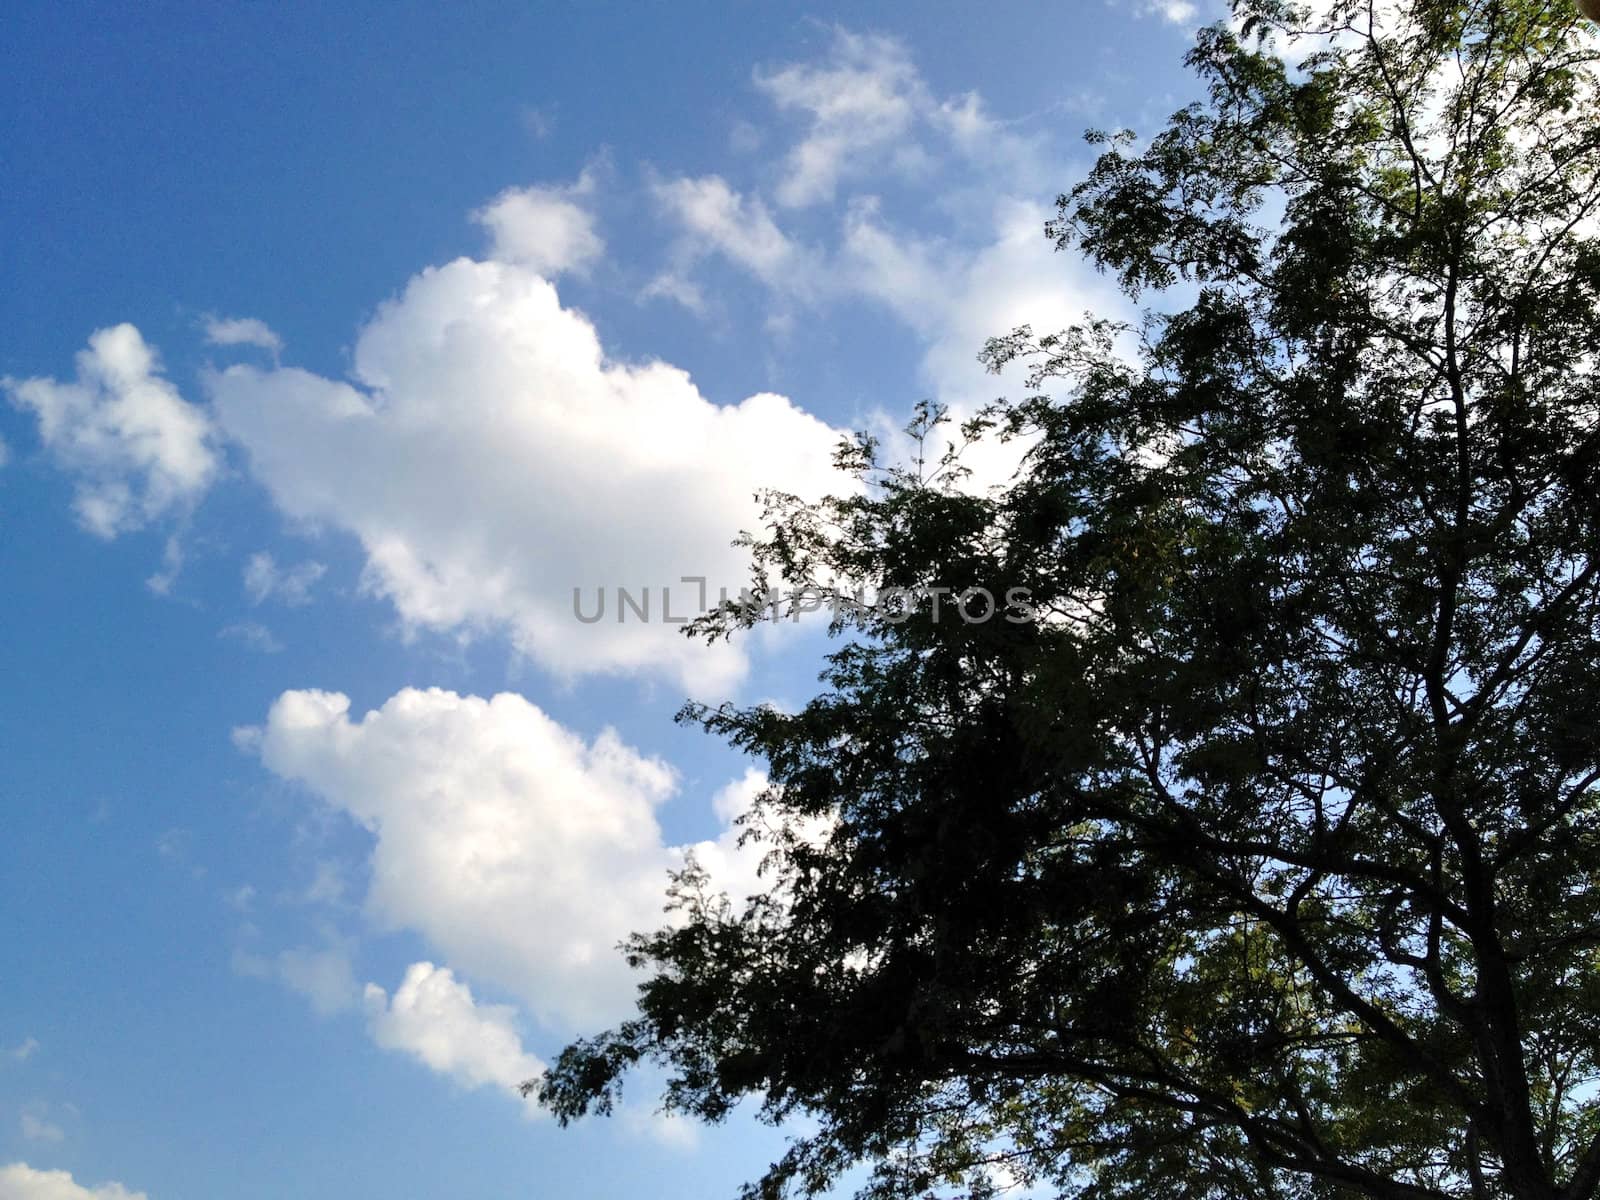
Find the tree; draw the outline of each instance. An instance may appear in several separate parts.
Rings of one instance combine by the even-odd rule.
[[[673,882],[674,923],[627,946],[646,975],[634,1020],[566,1049],[536,1090],[563,1121],[609,1107],[628,1068],[650,1059],[667,1069],[666,1106],[715,1122],[748,1097],[773,1121],[805,1113],[814,1125],[747,1195],[815,1194],[861,1165],[864,1196],[986,1195],[1013,1181],[1079,1197],[1589,1200],[1600,1190],[1600,617],[1600,108],[1596,40],[1565,0],[1334,0],[1313,14],[1277,0],[1240,0],[1233,21],[1203,31],[1188,58],[1209,91],[1148,142],[1094,134],[1102,155],[1047,232],[1162,305],[1131,328],[1096,319],[1047,338],[1023,329],[989,344],[988,363],[1026,367],[1027,392],[968,423],[966,436],[1023,438],[1025,465],[1005,487],[962,486],[959,454],[888,468],[866,437],[840,451],[868,487],[818,504],[773,495],[767,529],[749,543],[766,576],[836,591],[854,581],[920,595],[908,608],[840,608],[823,691],[800,712],[691,706],[682,714],[767,762],[771,782],[745,827],[767,852],[766,892],[736,906],[693,864]],[[1031,620],[963,621],[928,588],[1031,594]],[[709,637],[733,635],[760,616],[730,605],[698,626]],[[939,435],[942,414],[927,410],[916,432]]]

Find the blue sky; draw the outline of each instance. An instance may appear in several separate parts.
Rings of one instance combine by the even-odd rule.
[[[765,628],[729,648],[691,645],[662,622],[615,622],[615,590],[739,584],[744,563],[727,542],[756,519],[752,490],[836,488],[827,454],[844,430],[893,428],[925,396],[965,411],[1017,382],[986,377],[974,359],[986,335],[1121,310],[1107,283],[1044,242],[1041,223],[1088,163],[1079,135],[1087,125],[1152,127],[1195,93],[1180,58],[1205,6],[1168,3],[836,5],[11,5],[0,41],[0,220],[6,288],[0,291],[0,820],[0,1200],[406,1195],[490,1198],[727,1195],[771,1158],[782,1136],[742,1118],[708,1131],[661,1119],[644,1079],[618,1117],[562,1131],[521,1104],[512,1088],[571,1038],[626,1013],[632,983],[610,946],[658,916],[665,873],[693,845],[732,890],[753,885],[727,826],[761,778],[755,764],[670,721],[683,698],[803,701],[824,644],[813,628]],[[612,596],[607,621],[575,621],[571,591]]]

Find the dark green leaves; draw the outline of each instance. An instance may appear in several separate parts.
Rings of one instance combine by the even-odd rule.
[[[918,411],[914,461],[887,464],[867,437],[840,448],[864,488],[820,503],[770,496],[768,529],[749,541],[760,574],[789,588],[866,585],[922,595],[905,610],[842,609],[821,693],[797,713],[689,706],[683,714],[767,763],[771,784],[745,825],[768,854],[768,892],[736,908],[693,865],[674,882],[675,924],[630,944],[646,974],[636,1021],[565,1051],[539,1092],[563,1119],[608,1107],[626,1068],[647,1058],[668,1071],[667,1106],[716,1121],[748,1097],[773,1121],[804,1113],[814,1124],[750,1195],[820,1194],[853,1170],[867,1197],[977,1196],[1011,1180],[1078,1197],[1590,1200],[1600,1189],[1600,728],[1600,246],[1596,54],[1565,6],[1528,0],[1382,5],[1241,0],[1238,26],[1204,31],[1189,58],[1208,92],[1150,141],[1096,135],[1103,154],[1046,232],[1162,305],[1134,332],[1097,319],[1046,337],[1023,327],[984,349],[991,367],[1026,364],[1025,393],[955,432],[937,409]],[[981,436],[1019,439],[1029,452],[1016,479],[986,492],[972,487],[952,446]],[[926,590],[1025,590],[1032,620],[939,620]],[[733,636],[757,618],[733,606],[699,625],[702,636]]]

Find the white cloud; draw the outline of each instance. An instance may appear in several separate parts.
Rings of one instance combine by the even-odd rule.
[[[957,420],[1006,392],[1009,382],[993,378],[977,358],[987,339],[1027,323],[1041,334],[1065,328],[1091,311],[1112,316],[1125,312],[1125,304],[1112,287],[1075,261],[1051,253],[1041,233],[1053,210],[1043,202],[997,194],[973,223],[986,231],[982,239],[960,241],[906,231],[889,224],[878,201],[865,196],[850,203],[840,225],[838,245],[826,255],[802,251],[774,225],[758,199],[733,193],[720,178],[681,180],[657,192],[700,246],[718,251],[768,286],[781,303],[812,303],[843,296],[860,296],[883,306],[919,336],[924,348],[919,374],[928,395],[950,408]],[[965,459],[979,485],[1002,482],[1013,472],[1024,446],[1003,446],[991,439],[971,449]],[[894,437],[901,420],[897,417],[877,431]]]
[[[333,861],[323,860],[316,864],[313,879],[300,894],[299,899],[302,903],[313,905],[341,905],[344,901],[346,890],[346,882],[339,864]]]
[[[3,1053],[8,1057],[17,1062],[27,1062],[40,1048],[41,1044],[34,1036],[26,1036],[22,1042],[15,1046],[7,1048]]]
[[[259,622],[251,621],[240,621],[224,626],[218,633],[219,638],[236,641],[252,650],[265,654],[278,654],[284,649],[283,644],[269,628]]]
[[[318,949],[294,948],[281,952],[277,959],[278,974],[286,985],[309,999],[317,1013],[328,1015],[342,1011],[354,1003],[357,988],[348,955],[341,946]]]
[[[674,790],[674,777],[664,763],[638,755],[609,732],[587,742],[564,729],[523,698],[505,693],[490,700],[409,688],[354,723],[345,696],[316,692],[285,692],[263,726],[235,738],[280,776],[299,782],[374,833],[365,910],[378,925],[419,931],[452,965],[512,992],[543,1025],[569,1032],[624,1018],[631,1010],[636,982],[616,947],[629,933],[662,925],[667,870],[682,865],[689,851],[736,900],[756,889],[761,846],[739,847],[734,823],[766,785],[766,776],[752,769],[717,792],[710,806],[724,827],[716,839],[678,847],[664,845],[653,810]],[[545,1068],[523,1045],[514,1007],[479,1002],[456,970],[422,961],[411,966],[393,996],[372,982],[363,991],[370,1032],[379,1046],[407,1054],[464,1085],[512,1091]],[[288,983],[327,1013],[348,1007],[352,983],[342,945],[331,939],[329,952],[297,951],[271,959],[237,954],[236,970]],[[680,1149],[694,1146],[698,1134],[691,1121],[625,1104],[619,1111],[624,1130]]]
[[[1042,203],[1001,197],[992,204],[989,240],[976,247],[956,247],[891,229],[874,205],[858,205],[847,219],[841,254],[857,288],[883,303],[923,335],[927,347],[922,365],[922,378],[940,400],[968,408],[1004,392],[1005,385],[988,375],[976,357],[987,339],[1028,323],[1040,333],[1054,332],[1082,319],[1087,310],[1114,316],[1125,307],[1112,288],[1069,259],[1050,253],[1041,232],[1052,211]]]
[[[661,925],[667,871],[682,864],[685,848],[665,845],[654,811],[675,789],[674,775],[663,762],[637,754],[609,730],[586,742],[519,696],[504,693],[489,700],[442,691],[406,689],[356,722],[343,695],[311,691],[285,692],[272,707],[264,727],[238,739],[279,776],[302,783],[329,804],[360,822],[374,834],[365,910],[381,927],[417,930],[452,965],[516,994],[545,1025],[572,1030],[628,1015],[635,981],[615,947],[629,934]],[[698,858],[737,895],[753,887],[756,851],[736,849],[731,831],[693,847]],[[718,796],[718,816],[730,821],[765,782],[757,775],[746,775]]]
[[[164,543],[161,568],[145,579],[146,586],[155,594],[165,596],[169,595],[184,567],[185,556],[182,542],[178,534],[174,533],[167,537]]]
[[[274,979],[306,998],[319,1016],[330,1016],[353,1008],[360,993],[350,960],[348,947],[340,941],[318,948],[293,947],[269,958],[242,951],[234,952],[233,967],[238,974],[253,978]]]
[[[249,558],[243,572],[244,587],[253,605],[275,598],[290,606],[300,606],[309,602],[311,589],[325,575],[326,567],[322,563],[308,560],[291,567],[279,568],[271,553],[259,552]]]
[[[208,344],[219,346],[251,346],[266,350],[275,356],[281,352],[283,345],[282,338],[264,322],[256,318],[222,318],[209,314],[205,319],[203,329],[205,339]]]
[[[692,690],[729,688],[745,669],[742,648],[691,642],[660,618],[661,588],[673,587],[677,617],[694,591],[679,578],[702,575],[733,593],[748,581],[746,556],[728,542],[760,519],[753,493],[766,486],[814,496],[841,485],[830,461],[839,433],[776,395],[762,394],[728,407],[706,401],[683,371],[661,362],[630,365],[607,361],[593,326],[582,315],[561,306],[554,286],[523,266],[463,259],[420,274],[362,330],[354,352],[356,386],[300,371],[233,367],[208,379],[219,422],[246,451],[253,471],[288,517],[352,531],[366,550],[365,587],[392,600],[407,625],[463,634],[505,629],[518,649],[559,674],[652,670],[672,673]],[[581,624],[574,615],[574,592],[623,587],[652,589],[654,621],[618,621],[614,602],[601,623]]]
[[[1053,195],[1060,183],[1060,164],[1047,155],[1043,136],[1019,133],[1016,123],[994,119],[976,91],[939,99],[928,86],[904,45],[895,38],[836,29],[829,51],[820,62],[791,64],[776,71],[755,73],[755,84],[781,112],[802,114],[807,128],[783,158],[775,195],[781,206],[793,208],[833,201],[843,186],[890,178],[938,179],[927,187],[947,208],[967,193],[988,197],[998,188]],[[959,167],[978,168],[975,179],[956,180],[950,172]]]
[[[511,1006],[478,1003],[467,984],[456,979],[452,971],[425,961],[412,964],[392,998],[377,984],[367,983],[364,996],[372,1038],[383,1048],[408,1054],[468,1088],[492,1087],[513,1093],[522,1083],[543,1075],[545,1064],[524,1049]],[[525,1109],[531,1116],[540,1111],[529,1101]]]
[[[796,286],[800,254],[796,246],[780,231],[760,198],[740,196],[719,176],[656,181],[652,189],[659,205],[685,229],[692,250],[717,250],[766,282]]]
[[[758,151],[766,140],[764,132],[749,121],[738,119],[733,124],[729,133],[729,147],[737,154],[746,155]]]
[[[409,1056],[467,1089],[487,1088],[518,1098],[522,1084],[536,1081],[546,1070],[545,1064],[524,1047],[513,1006],[481,1003],[451,969],[423,961],[411,965],[392,998],[380,985],[368,983],[363,994],[370,1034],[380,1047]],[[644,1137],[678,1151],[693,1150],[699,1143],[699,1127],[692,1119],[624,1102],[616,1111],[622,1129],[634,1137]],[[521,1098],[523,1113],[532,1120],[544,1114],[532,1096]]]
[[[11,455],[9,448],[3,438],[0,438],[0,468],[4,467],[9,463]]]
[[[595,230],[593,216],[571,198],[588,189],[581,183],[577,189],[533,187],[507,189],[473,215],[491,236],[491,257],[505,262],[515,262],[549,278],[567,272],[582,272],[604,252],[604,243]]]
[[[841,222],[838,245],[826,257],[800,248],[776,226],[758,198],[742,196],[715,176],[657,186],[656,193],[698,249],[718,252],[768,286],[782,302],[815,303],[844,296],[862,297],[882,305],[918,334],[925,348],[919,374],[930,395],[960,412],[969,412],[1004,392],[1006,385],[990,376],[977,357],[987,339],[1029,323],[1041,334],[1065,328],[1091,310],[1111,316],[1124,310],[1123,302],[1111,287],[1075,261],[1051,254],[1041,232],[1053,210],[1044,203],[1000,195],[990,199],[987,212],[973,222],[986,231],[982,240],[957,241],[903,231],[886,221],[879,201],[863,197],[850,204]]]
[[[1179,25],[1186,25],[1195,22],[1199,14],[1198,5],[1191,0],[1142,0],[1137,10],[1140,16],[1158,16],[1169,23]]]
[[[759,196],[740,194],[718,175],[695,178],[653,179],[651,189],[658,208],[681,232],[671,247],[671,265],[644,288],[643,297],[665,297],[704,317],[710,311],[701,287],[690,277],[695,264],[710,254],[720,255],[763,282],[784,307],[767,315],[768,331],[785,330],[792,326],[792,302],[814,303],[823,298],[830,285],[823,258],[794,241],[780,229]]]
[[[556,125],[556,117],[554,109],[530,106],[522,110],[522,123],[527,132],[537,140],[544,140],[554,132]]]
[[[23,1138],[30,1141],[56,1143],[64,1140],[66,1135],[62,1128],[34,1112],[25,1111],[20,1114],[20,1131]]]
[[[37,1170],[24,1163],[18,1162],[0,1168],[0,1200],[149,1200],[145,1193],[128,1191],[122,1184],[113,1182],[91,1187],[77,1184],[69,1172],[58,1170]]]
[[[183,862],[189,857],[189,849],[193,839],[192,830],[180,827],[173,827],[163,831],[155,840],[155,848],[160,857],[169,862]]]
[[[155,353],[131,323],[96,331],[77,357],[77,381],[63,382],[44,378],[0,380],[14,403],[35,413],[42,442],[55,460],[76,478],[75,510],[84,528],[106,539],[141,527],[193,502],[209,486],[220,466],[205,413],[185,402],[171,383],[162,377]]]
[[[781,111],[803,114],[809,124],[804,137],[790,150],[775,196],[786,208],[831,201],[842,178],[881,168],[886,158],[903,166],[914,166],[920,158],[907,138],[920,110],[930,104],[925,87],[903,46],[892,38],[857,34],[837,29],[828,59],[822,65],[794,64],[776,71],[755,73],[755,83]]]
[[[919,337],[924,347],[919,379],[929,396],[950,408],[958,420],[1014,386],[990,377],[977,358],[987,339],[1027,323],[1043,335],[1076,322],[1089,310],[1112,316],[1128,311],[1117,292],[1076,260],[1051,254],[1043,232],[1067,165],[1051,152],[1046,139],[993,116],[975,91],[940,99],[928,87],[905,48],[894,39],[838,31],[823,61],[757,74],[757,84],[781,110],[810,114],[810,124],[782,163],[779,200],[788,204],[833,199],[836,193],[903,175],[909,164],[928,176],[929,203],[889,213],[877,196],[848,193],[833,242],[800,243],[773,218],[758,194],[739,193],[717,175],[654,185],[657,199],[683,234],[674,249],[673,284],[698,297],[687,268],[698,254],[718,253],[768,287],[779,321],[796,305],[816,307],[845,298],[864,298],[883,306]],[[982,444],[967,456],[977,484],[1007,478],[1023,448]],[[898,431],[898,417],[881,421],[879,432]]]
[[[383,926],[415,928],[470,974],[516,991],[541,1020],[573,1025],[618,1012],[628,973],[613,947],[626,933],[658,916],[668,860],[653,810],[673,790],[673,776],[663,762],[638,756],[609,732],[587,744],[517,695],[503,694],[490,700],[407,688],[358,723],[350,721],[346,697],[318,692],[288,692],[273,705],[261,737],[260,758],[271,771],[302,783],[375,834],[367,910]]]
[[[729,893],[736,903],[762,890],[764,883],[760,875],[760,865],[767,848],[760,844],[739,845],[741,830],[736,822],[750,809],[756,798],[769,785],[765,773],[755,768],[748,768],[743,775],[731,781],[711,797],[712,810],[722,823],[723,831],[715,841],[702,841],[689,848],[700,866],[706,870],[718,888]],[[817,823],[811,827],[818,832],[825,828],[825,823]]]
[[[682,1114],[649,1109],[635,1104],[622,1103],[615,1111],[623,1129],[634,1136],[644,1137],[675,1150],[690,1151],[697,1149],[700,1143],[700,1127],[695,1120]],[[658,1089],[643,1086],[637,1089],[643,1094]]]
[[[669,270],[659,274],[647,283],[640,293],[639,300],[645,300],[659,298],[671,300],[699,315],[705,315],[707,308],[704,293],[700,287],[677,271]]]

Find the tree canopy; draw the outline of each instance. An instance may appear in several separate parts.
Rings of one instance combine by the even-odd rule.
[[[682,714],[766,762],[770,782],[744,828],[768,852],[764,893],[734,904],[693,864],[673,881],[673,920],[626,948],[645,975],[635,1019],[565,1049],[536,1092],[563,1121],[610,1106],[628,1069],[648,1059],[667,1071],[666,1106],[714,1122],[748,1099],[770,1120],[810,1119],[749,1196],[816,1195],[853,1170],[865,1197],[983,1196],[1013,1184],[1076,1197],[1586,1200],[1600,1194],[1600,608],[1600,43],[1567,0],[1324,0],[1313,10],[1277,0],[1239,0],[1232,20],[1202,31],[1187,59],[1207,91],[1150,139],[1092,133],[1100,157],[1046,231],[1061,249],[1086,255],[1150,310],[1131,326],[1096,318],[1046,337],[1023,328],[988,345],[987,362],[1025,375],[1024,391],[966,423],[965,438],[1018,438],[1023,467],[1000,487],[963,482],[959,452],[899,465],[863,437],[839,455],[867,486],[818,503],[776,494],[751,550],[768,578],[830,590],[856,582],[923,595],[906,610],[841,607],[821,692],[801,710],[691,706]],[[961,620],[933,589],[1028,590],[1031,619]],[[759,615],[730,605],[697,626],[702,636],[734,636]],[[918,434],[954,433],[927,409]]]

